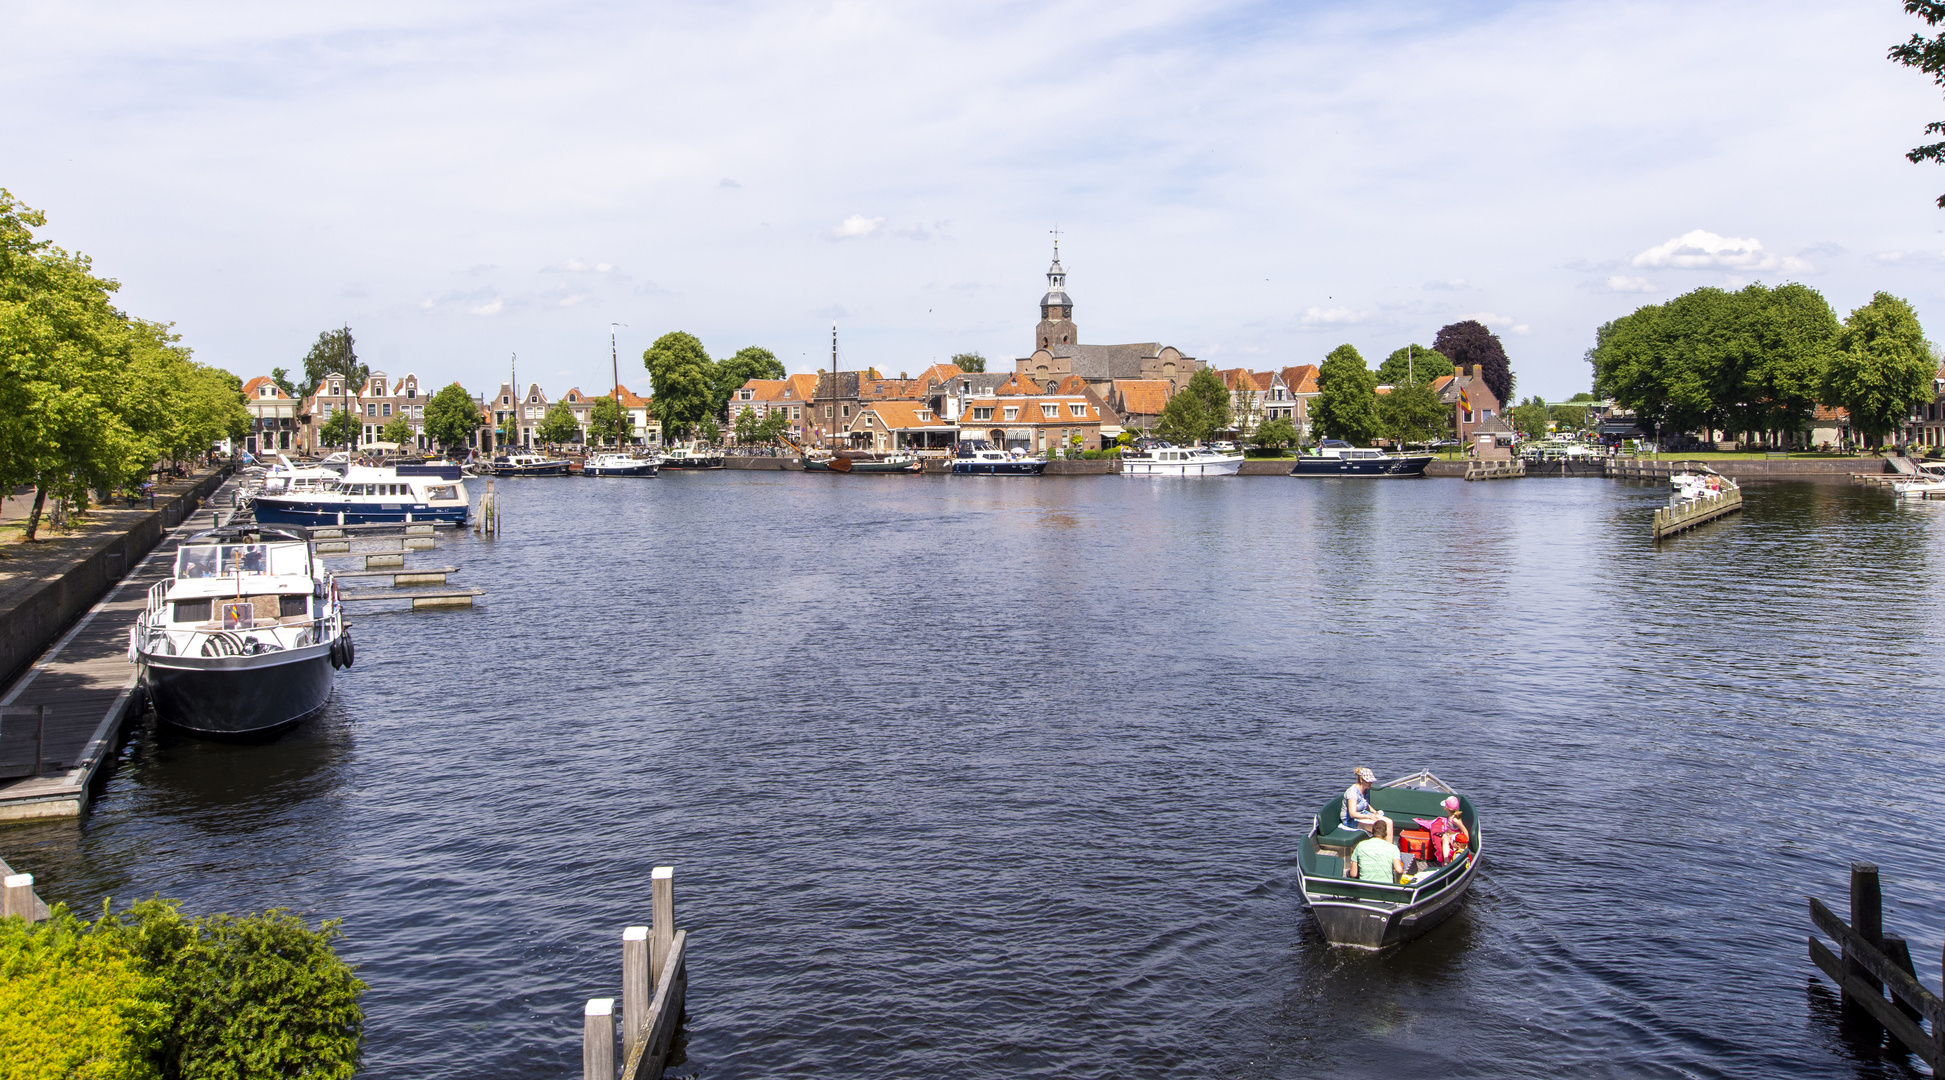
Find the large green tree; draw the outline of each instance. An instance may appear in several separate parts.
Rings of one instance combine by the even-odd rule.
[[[313,391],[328,374],[344,375],[352,395],[357,394],[369,376],[369,367],[358,360],[353,332],[346,326],[338,329],[322,331],[304,358],[307,392]]]
[[[424,420],[426,435],[436,443],[450,451],[455,451],[464,445],[483,422],[478,403],[455,381],[435,393],[427,403]]]
[[[1265,421],[1257,427],[1250,441],[1256,446],[1267,449],[1283,449],[1297,442],[1298,432],[1293,422],[1289,418],[1277,417]]]
[[[382,440],[403,447],[414,442],[416,433],[409,418],[398,414],[384,425],[381,434]]]
[[[1397,349],[1386,358],[1377,370],[1377,382],[1382,385],[1400,386],[1408,382],[1430,382],[1440,377],[1453,374],[1453,364],[1446,357],[1432,349],[1414,344]]]
[[[1409,381],[1393,385],[1389,392],[1377,396],[1377,408],[1381,433],[1399,443],[1427,443],[1444,434],[1449,425],[1450,411],[1433,388],[1428,378],[1413,382]]]
[[[668,439],[682,438],[710,414],[715,402],[714,365],[698,339],[684,332],[674,331],[662,335],[643,353],[643,362],[652,383],[653,409]]]
[[[1936,84],[1945,87],[1945,34],[1930,36],[1915,32],[1908,42],[1889,49],[1889,58],[1898,63],[1915,68],[1931,76]],[[1905,0],[1904,11],[1919,17],[1929,26],[1935,28],[1945,19],[1945,0]],[[1945,140],[1914,147],[1905,156],[1914,164],[1929,161],[1945,163]],[[1927,124],[1925,131],[1930,137],[1945,134],[1945,121],[1935,121]],[[1945,209],[1945,195],[1941,195],[1935,204]]]
[[[950,362],[959,368],[962,372],[973,373],[982,373],[986,371],[987,360],[982,354],[974,351],[958,353],[951,357]]]
[[[742,349],[730,357],[714,362],[711,376],[714,389],[711,416],[723,416],[735,391],[751,379],[775,380],[785,378],[787,373],[784,367],[771,351],[751,345]]]
[[[1508,418],[1515,430],[1527,438],[1536,439],[1546,436],[1551,417],[1546,402],[1537,396],[1531,396],[1508,411]]]
[[[340,408],[335,408],[320,428],[320,439],[325,447],[338,447],[356,443],[361,432],[362,422],[357,413]]]
[[[598,445],[618,445],[631,434],[626,411],[614,396],[597,399],[590,410],[587,432],[589,440]]]
[[[1157,422],[1157,431],[1163,438],[1187,442],[1206,440],[1216,432],[1226,429],[1230,423],[1230,395],[1220,376],[1210,369],[1204,368],[1195,372],[1181,390],[1171,396]]]
[[[736,416],[734,426],[735,435],[739,444],[755,444],[759,438],[758,433],[761,422],[752,408],[746,406]]]
[[[1845,321],[1823,381],[1824,403],[1843,406],[1849,413],[1852,432],[1876,443],[1902,426],[1918,405],[1932,400],[1936,365],[1915,313],[1907,301],[1880,291],[1865,305],[1853,310]]]
[[[781,410],[773,410],[766,415],[757,427],[757,441],[764,443],[776,443],[788,427],[788,419]]]
[[[1341,439],[1356,445],[1368,444],[1382,432],[1382,424],[1378,411],[1375,376],[1356,349],[1351,344],[1344,344],[1331,351],[1320,366],[1317,378],[1320,394],[1311,402],[1311,416],[1314,427],[1325,437]]]
[[[581,427],[573,410],[564,402],[554,402],[549,407],[535,433],[537,439],[544,444],[563,444],[574,442],[581,433]]]

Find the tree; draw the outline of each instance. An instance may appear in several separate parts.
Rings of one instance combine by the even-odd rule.
[[[1915,68],[1933,77],[1935,83],[1945,87],[1945,33],[1932,38],[1915,32],[1910,40],[1889,50],[1889,58],[1900,64]],[[1919,16],[1928,26],[1937,27],[1945,18],[1945,3],[1940,0],[1905,0],[1904,11]],[[1914,164],[1928,160],[1945,164],[1945,142],[1935,142],[1914,148],[1905,155]],[[1934,121],[1926,126],[1926,135],[1945,135],[1945,122]],[[1945,209],[1945,195],[1941,195],[1935,204]]]
[[[1382,385],[1399,386],[1411,381],[1430,382],[1440,377],[1453,374],[1453,364],[1444,355],[1423,346],[1409,345],[1395,351],[1386,358],[1377,371],[1377,382]]]
[[[713,406],[710,415],[720,417],[726,415],[727,407],[735,391],[751,379],[783,379],[787,375],[785,368],[769,350],[750,345],[728,358],[713,363],[712,380],[714,388]]]
[[[550,406],[536,431],[536,437],[544,444],[563,444],[576,441],[581,432],[580,424],[572,409],[563,402],[556,401]]]
[[[1932,400],[1936,367],[1914,311],[1906,301],[1880,291],[1865,305],[1852,311],[1845,321],[1823,381],[1823,403],[1848,409],[1852,431],[1880,445],[1884,436],[1899,429],[1918,405]]]
[[[310,388],[298,388],[289,377],[288,369],[281,367],[273,367],[270,374],[270,378],[284,394],[300,401],[306,396],[315,385]]]
[[[408,417],[401,415],[394,417],[384,425],[380,435],[382,440],[402,447],[413,442],[417,434]]]
[[[353,333],[346,326],[339,329],[322,331],[304,359],[307,388],[313,390],[327,375],[336,374],[344,376],[352,394],[356,395],[369,377],[369,368],[358,360]]]
[[[334,410],[327,418],[320,431],[320,439],[325,446],[341,446],[355,443],[360,433],[361,422],[356,413],[340,408]]]
[[[1547,435],[1550,416],[1548,408],[1542,399],[1536,396],[1531,396],[1509,411],[1509,418],[1516,431],[1528,438],[1539,438]]]
[[[1397,443],[1426,443],[1444,434],[1449,423],[1450,411],[1433,388],[1430,379],[1395,384],[1387,394],[1378,395],[1376,400],[1380,431]]]
[[[453,382],[435,393],[427,403],[424,420],[424,432],[436,443],[452,451],[464,445],[483,422],[478,405],[459,383]]]
[[[1589,411],[1585,405],[1549,405],[1549,416],[1554,421],[1556,430],[1577,432],[1586,430],[1588,425]]]
[[[1293,422],[1287,418],[1277,417],[1266,421],[1259,425],[1251,440],[1256,446],[1268,449],[1283,449],[1295,443],[1298,438],[1298,432]]]
[[[587,428],[587,436],[591,443],[601,445],[618,445],[630,434],[627,414],[616,397],[610,396],[597,399],[590,410]]]
[[[1218,431],[1226,429],[1230,422],[1229,391],[1215,371],[1205,368],[1195,372],[1186,385],[1169,399],[1157,423],[1157,433],[1170,440],[1190,442],[1205,440]]]
[[[1474,320],[1466,320],[1443,327],[1433,341],[1433,349],[1448,359],[1460,372],[1469,374],[1473,365],[1479,365],[1484,382],[1502,405],[1513,400],[1515,380],[1501,342],[1486,326]]]
[[[668,438],[680,438],[710,413],[714,400],[713,364],[699,341],[692,335],[677,331],[662,335],[643,353],[643,362],[651,380],[655,414]]]
[[[1331,351],[1320,366],[1318,375],[1319,395],[1311,404],[1312,423],[1323,436],[1346,440],[1354,445],[1367,444],[1380,434],[1382,425],[1378,414],[1375,377],[1353,345],[1344,344]]]
[[[758,433],[760,422],[753,409],[746,406],[737,415],[734,428],[737,441],[742,444],[755,444],[758,440]]]
[[[704,443],[714,445],[720,443],[722,436],[722,428],[713,416],[703,418],[698,428],[698,435]]]
[[[772,411],[765,416],[759,425],[757,431],[757,440],[762,443],[776,443],[787,428],[788,422],[786,415],[781,411]]]
[[[952,356],[950,362],[966,373],[983,373],[986,369],[987,359],[981,354],[975,351],[959,353]]]

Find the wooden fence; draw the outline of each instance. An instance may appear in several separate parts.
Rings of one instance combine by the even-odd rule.
[[[652,925],[625,927],[622,936],[622,979],[621,1080],[660,1080],[681,1022],[686,986],[686,931],[675,930],[672,868],[663,866],[652,870]],[[588,1000],[584,1012],[583,1049],[583,1080],[616,1080],[617,1036],[614,1014],[615,998],[597,998]]]
[[[1840,989],[1846,1022],[1868,1038],[1889,1035],[1936,1071],[1945,1059],[1945,1002],[1917,981],[1907,942],[1902,936],[1883,931],[1880,875],[1874,863],[1851,863],[1850,921],[1848,925],[1814,897],[1809,899],[1810,915],[1815,926],[1839,945],[1840,954],[1834,954],[1813,934],[1808,939],[1809,957]]]

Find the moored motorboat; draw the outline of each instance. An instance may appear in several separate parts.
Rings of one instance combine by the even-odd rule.
[[[720,450],[697,444],[681,444],[670,448],[662,457],[660,464],[662,469],[683,471],[721,469],[726,467],[724,454]]]
[[[1325,439],[1315,453],[1300,455],[1289,475],[1309,477],[1351,477],[1362,476],[1385,477],[1422,476],[1426,467],[1433,459],[1432,455],[1391,455],[1374,448],[1358,448],[1340,440]]]
[[[1300,891],[1326,939],[1332,943],[1378,949],[1418,937],[1455,912],[1467,892],[1482,856],[1482,833],[1472,801],[1425,770],[1368,790],[1371,807],[1403,825],[1416,819],[1435,819],[1445,815],[1442,802],[1455,795],[1470,839],[1465,848],[1400,885],[1372,883],[1345,876],[1343,866],[1353,847],[1367,834],[1342,828],[1343,795],[1324,804],[1300,846]]]
[[[1177,447],[1165,442],[1154,442],[1123,449],[1120,469],[1125,476],[1237,476],[1245,456],[1222,454],[1205,447]]]
[[[505,477],[538,476],[564,476],[569,474],[570,462],[567,458],[555,458],[533,453],[513,453],[497,457],[485,468],[491,475]]]
[[[350,465],[342,479],[321,479],[311,486],[274,494],[257,494],[251,509],[258,523],[308,526],[359,524],[384,524],[446,521],[462,525],[469,520],[470,506],[463,480],[429,476],[401,475],[396,469]]]
[[[589,455],[583,466],[582,475],[589,477],[651,477],[657,475],[659,464],[657,459],[637,457],[630,453],[610,452],[601,452]]]
[[[302,529],[244,526],[197,533],[178,547],[173,577],[151,588],[146,608],[130,631],[130,655],[161,721],[207,737],[263,735],[294,724],[322,708],[332,693],[332,669],[351,666],[355,656],[332,577],[317,558]]]
[[[950,472],[959,475],[1009,475],[1040,476],[1044,471],[1048,462],[1026,455],[1024,450],[1010,451],[993,447],[984,440],[970,440],[959,443],[950,462]]]

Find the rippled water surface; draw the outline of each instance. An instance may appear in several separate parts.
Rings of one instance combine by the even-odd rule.
[[[1751,486],[1745,514],[1654,547],[1645,535],[1662,490],[1591,479],[1518,482],[912,478],[726,472],[631,480],[501,481],[509,532],[495,542],[460,536],[413,560],[455,566],[490,595],[472,612],[368,613],[357,620],[359,659],[323,717],[269,745],[226,747],[140,731],[87,821],[0,830],[0,853],[78,908],[160,892],[203,910],[286,907],[345,920],[345,951],[369,982],[367,1075],[576,1076],[582,1001],[615,992],[621,927],[647,921],[649,868],[676,865],[678,921],[693,933],[683,1074],[719,1078],[802,1076],[1811,1076],[1900,1075],[1842,1040],[1804,948],[1806,893],[1842,906],[1849,859],[1876,859],[1885,873],[1888,925],[1910,936],[1922,979],[1936,986],[1944,916],[1936,825],[1945,815],[1939,712],[1945,505],[1895,506],[1886,495],[1838,484]],[[1379,955],[1324,946],[1301,906],[1293,853],[1315,810],[1364,763],[1388,778],[1427,766],[1470,791],[1484,813],[1487,860],[1464,912],[1419,941]]]

